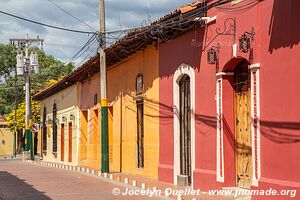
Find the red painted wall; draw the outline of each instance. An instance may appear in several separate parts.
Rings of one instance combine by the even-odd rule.
[[[253,26],[255,31],[255,37],[253,45],[253,54],[238,52],[238,55],[253,63],[260,63],[260,80],[261,134],[261,178],[259,182],[259,188],[267,189],[271,187],[280,189],[287,188],[291,189],[295,188],[299,190],[300,186],[300,113],[299,76],[300,48],[299,44],[300,38],[300,28],[298,20],[300,19],[300,2],[291,0],[269,0],[262,1],[256,5],[241,12],[223,12],[218,9],[212,9],[208,12],[208,16],[217,16],[216,22],[209,25],[204,28],[189,32],[170,41],[160,44],[159,48],[160,66],[160,112],[161,116],[160,125],[160,154],[159,179],[168,182],[173,182],[174,131],[173,126],[173,75],[178,67],[183,63],[190,65],[195,69],[196,93],[196,106],[195,111],[196,125],[196,145],[195,150],[196,168],[194,172],[194,187],[204,190],[229,186],[235,186],[234,135],[234,121],[233,98],[232,78],[226,77],[223,81],[224,144],[225,183],[217,183],[216,178],[216,104],[215,98],[216,90],[216,79],[215,75],[217,71],[232,71],[236,65],[230,61],[232,57],[232,46],[235,37],[228,35],[216,36],[216,29],[224,30],[224,21],[228,18],[236,17],[236,41],[246,31],[250,32]],[[209,47],[220,43],[219,58],[219,66],[208,65],[206,52]]]

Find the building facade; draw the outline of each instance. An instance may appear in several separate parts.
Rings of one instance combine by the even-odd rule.
[[[298,34],[300,30],[296,25],[296,16],[300,16],[296,10],[300,5],[297,1],[275,1],[253,1],[252,5],[244,1],[225,4],[213,7],[206,12],[209,19],[203,19],[205,26],[188,32],[166,43],[160,44],[159,52],[160,80],[160,112],[163,120],[160,121],[160,150],[159,179],[175,184],[182,183],[204,190],[216,188],[232,187],[268,189],[299,189],[300,180],[297,174],[300,165],[299,142],[299,116],[300,108],[298,102],[299,96],[296,91],[298,84],[298,64],[300,51]]]
[[[129,33],[106,50],[107,77],[109,158],[109,172],[121,172],[138,174],[175,184],[186,185],[203,190],[228,188],[300,190],[300,181],[298,171],[300,164],[299,144],[300,116],[299,96],[297,92],[300,31],[297,25],[299,3],[291,0],[284,1],[276,0],[267,1],[245,0],[225,2],[214,1],[198,1],[178,9],[154,22],[149,26]],[[42,109],[46,108],[44,125],[53,117],[53,109],[56,102],[58,119],[63,118],[64,109],[69,109],[67,116],[74,112],[76,123],[76,139],[78,160],[73,164],[99,169],[101,165],[101,129],[99,57],[95,56],[58,83],[37,95],[42,101]],[[77,88],[72,98],[59,101],[71,88]],[[44,158],[54,159],[53,149],[49,148]],[[58,102],[65,102],[67,106],[61,108]],[[51,144],[52,138],[50,133],[46,142]]]
[[[60,162],[67,163],[73,165],[78,165],[78,151],[80,132],[80,111],[79,107],[80,97],[80,83],[71,86],[59,92],[51,94],[51,87],[35,95],[33,99],[41,101],[41,124],[42,124],[40,132],[41,149],[40,149],[43,160],[48,161]]]
[[[158,130],[159,126],[158,111],[158,54],[155,45],[151,45],[140,51],[135,54],[128,57],[128,58],[110,65],[107,70],[107,78],[108,112],[109,156],[109,168],[110,172],[121,172],[145,175],[152,178],[157,178],[158,154]],[[81,96],[81,129],[80,152],[80,165],[99,169],[101,166],[101,113],[99,100],[100,98],[100,73],[96,73],[89,78],[82,81]]]
[[[144,45],[135,49],[127,45],[136,42],[125,39],[117,45],[107,49],[107,85],[108,107],[109,170],[111,172],[122,172],[143,175],[155,179],[159,178],[157,169],[159,156],[158,150],[159,146],[159,101],[158,52],[156,43],[149,41],[145,42],[142,36],[138,39],[143,41]],[[42,124],[44,124],[42,129],[43,135],[47,135],[47,143],[45,138],[43,147],[44,155],[44,160],[49,160],[58,161],[63,157],[68,160],[70,145],[68,141],[69,121],[69,114],[75,114],[72,132],[74,132],[72,151],[77,154],[73,156],[72,163],[91,168],[97,169],[101,169],[101,156],[102,158],[101,135],[100,84],[99,65],[99,57],[95,56],[73,72],[56,83],[35,95],[34,99],[41,101]],[[118,45],[123,45],[128,49],[120,60],[116,60],[114,56],[120,49]],[[55,134],[54,130],[58,130],[57,139],[53,137]],[[65,132],[64,138],[60,136],[59,132]],[[53,122],[53,115],[57,118],[56,123]],[[63,122],[67,120],[67,131]],[[66,141],[63,147],[60,141]],[[65,148],[65,152],[60,150]],[[57,127],[53,127],[55,123]]]
[[[159,177],[157,172],[159,153],[158,155],[159,145],[159,96],[158,63],[158,51],[154,44],[152,44],[130,56],[123,62],[117,63],[109,68],[107,74],[109,113],[109,134],[110,158],[110,167],[111,171],[118,171],[122,172],[142,175],[156,179]]]

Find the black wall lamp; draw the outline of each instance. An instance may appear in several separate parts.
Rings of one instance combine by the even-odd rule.
[[[239,39],[239,48],[240,52],[244,53],[248,53],[249,51],[252,47],[251,48],[251,43],[254,39],[255,33],[254,28],[253,26],[251,32],[247,32],[247,31],[243,33],[241,37]]]
[[[208,64],[216,64],[218,60],[218,55],[220,47],[219,42],[216,46],[212,46],[207,52],[207,60]]]

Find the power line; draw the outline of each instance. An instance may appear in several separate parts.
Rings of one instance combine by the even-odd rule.
[[[96,40],[97,39],[96,34],[93,34],[87,41],[80,50],[73,55],[70,59],[67,60],[69,61],[64,62],[65,65],[72,62],[83,55],[89,48],[92,44],[93,46],[93,42],[94,44]]]
[[[58,5],[58,4],[51,0],[47,0],[50,2],[56,7],[66,13],[70,16],[77,20],[83,24],[85,24],[87,26],[93,31],[93,30],[92,26],[91,26],[85,22],[73,15],[65,9]]]
[[[55,26],[47,24],[32,20],[22,17],[12,14],[8,13],[4,11],[0,10],[0,14],[1,13],[5,15],[19,19],[25,21],[29,22],[43,26],[50,28],[66,31],[71,32],[86,34],[94,34],[94,32],[88,31],[83,31],[79,30],[71,29],[60,27]]]
[[[44,23],[33,20],[19,16],[13,14],[0,10],[0,13],[14,18],[32,23],[43,26],[50,28],[56,29],[64,31],[79,33],[86,34],[93,34],[96,32],[90,31],[84,31],[80,30],[72,29],[51,25]],[[111,34],[123,32],[135,31],[142,28],[143,27],[137,27],[133,28],[123,29],[111,31],[106,31],[106,33]]]

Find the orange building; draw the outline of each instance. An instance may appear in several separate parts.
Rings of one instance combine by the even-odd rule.
[[[110,172],[124,172],[144,175],[153,178],[157,178],[158,156],[158,130],[159,126],[158,111],[158,54],[155,44],[151,44],[144,49],[137,52],[133,55],[128,55],[128,58],[117,62],[110,62],[112,54],[108,54],[107,85],[107,91],[109,107],[109,164]],[[90,78],[81,81],[81,132],[79,150],[79,165],[95,168],[100,168],[101,164],[101,149],[100,118],[101,114],[99,101],[100,95],[100,76],[99,72],[91,74]],[[89,61],[90,65],[83,71],[89,72],[93,69],[99,68],[97,58],[93,58]],[[108,52],[113,50],[113,46]]]

